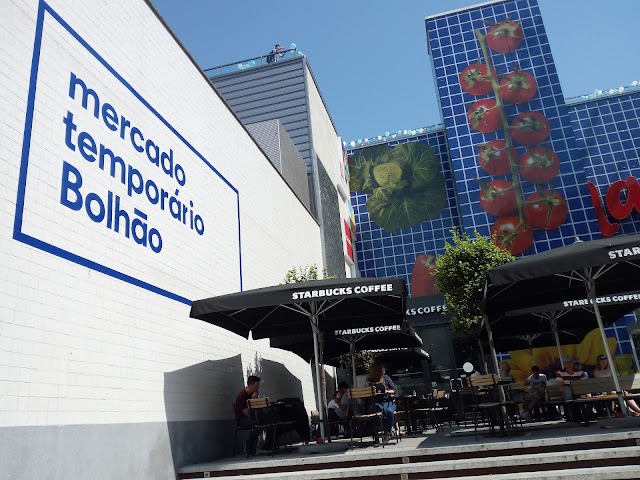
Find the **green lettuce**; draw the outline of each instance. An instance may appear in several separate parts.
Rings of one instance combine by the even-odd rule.
[[[447,198],[444,177],[440,171],[438,159],[432,147],[422,142],[413,142],[392,147],[380,145],[360,150],[350,158],[349,162],[351,191],[357,191],[371,195],[366,203],[370,218],[381,227],[391,233],[395,233],[398,229],[417,225],[440,215],[446,204]]]

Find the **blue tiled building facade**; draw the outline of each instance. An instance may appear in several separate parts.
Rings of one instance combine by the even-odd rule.
[[[565,100],[540,12],[536,0],[508,0],[494,2],[426,19],[427,40],[442,112],[442,125],[414,135],[410,132],[385,133],[382,139],[367,143],[387,144],[390,152],[403,143],[419,142],[431,146],[437,157],[447,196],[439,214],[419,223],[394,230],[377,224],[367,202],[374,194],[352,190],[352,201],[356,215],[358,266],[363,276],[404,276],[415,298],[412,274],[417,256],[424,254],[436,256],[442,253],[452,227],[460,227],[470,234],[475,231],[488,236],[499,217],[489,213],[480,205],[481,187],[495,181],[517,181],[519,195],[525,201],[538,190],[556,193],[567,202],[568,212],[562,222],[533,229],[533,242],[518,255],[527,255],[572,243],[577,239],[589,240],[603,237],[587,183],[592,183],[603,201],[608,187],[614,182],[640,176],[640,88],[598,94],[594,97]],[[483,133],[470,124],[468,113],[479,100],[495,100],[494,90],[475,96],[462,89],[460,75],[469,64],[486,63],[487,55],[494,66],[498,80],[517,69],[534,76],[537,89],[532,99],[521,103],[504,105],[504,117],[511,126],[508,135],[516,137],[518,115],[527,117],[529,111],[541,114],[548,120],[548,136],[531,144],[524,144],[511,137],[518,158],[539,148],[554,151],[559,160],[559,171],[546,182],[533,184],[520,174],[510,171],[500,175],[490,174],[479,166],[479,146],[494,140],[505,140],[505,128]],[[486,48],[484,53],[475,30],[487,36],[491,27],[484,21],[498,23],[509,19],[517,21],[522,29],[522,40],[513,51],[502,53]],[[617,337],[618,353],[630,353],[631,346],[625,325],[636,318],[631,314],[608,329],[608,335]],[[375,185],[387,181],[395,181],[394,172],[384,166],[386,160],[373,159],[369,169]],[[618,234],[640,233],[640,213],[634,211],[628,219],[608,221],[620,224]],[[361,162],[370,147],[363,144],[350,150],[350,168],[354,176],[353,162]],[[530,143],[532,138],[520,135],[519,140]],[[519,217],[518,211],[501,216]],[[363,173],[356,168],[356,176]]]

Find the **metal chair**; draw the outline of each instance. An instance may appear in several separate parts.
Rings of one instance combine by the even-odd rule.
[[[376,442],[384,433],[383,420],[383,416],[382,412],[375,411],[370,413],[375,402],[376,392],[375,387],[369,386],[367,387],[353,388],[349,390],[349,394],[350,398],[363,401],[364,410],[361,412],[354,412],[350,420],[351,440],[351,445],[354,446],[353,438],[354,430],[354,423],[361,424],[369,424],[374,426],[372,435]],[[360,439],[362,442],[362,432],[360,428]]]
[[[294,424],[294,421],[289,421],[281,422],[277,417],[277,412],[272,407],[268,397],[249,399],[247,404],[251,418],[255,421],[251,428],[251,432],[257,429],[262,430],[267,430],[270,432],[272,441],[271,450],[271,456],[273,456],[275,452],[277,433],[278,428],[282,426]]]
[[[497,383],[497,375],[483,375],[472,377],[468,377],[473,397],[474,403],[471,408],[474,418],[474,429],[476,441],[478,440],[478,415],[481,415],[484,423],[485,412],[489,421],[489,427],[492,433],[495,433],[494,427],[499,420],[501,404],[497,401],[492,400],[488,394],[492,390],[479,390],[482,389],[493,389]]]
[[[237,433],[240,431],[246,431],[250,432],[252,429],[251,425],[241,426],[236,423],[234,432],[233,449],[233,454],[231,455],[235,456],[236,455]],[[235,403],[232,403],[232,410],[234,413],[234,420],[235,418]]]

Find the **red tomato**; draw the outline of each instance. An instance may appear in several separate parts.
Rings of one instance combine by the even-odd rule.
[[[485,211],[491,215],[500,216],[507,215],[513,212],[517,208],[516,191],[511,182],[504,180],[495,180],[481,186],[480,195],[480,204]]]
[[[488,75],[488,67],[484,64],[473,64],[466,67],[459,76],[462,89],[466,92],[472,95],[478,96],[487,94],[492,91],[492,84],[490,75]]]
[[[527,146],[539,144],[549,136],[550,126],[548,121],[544,115],[538,112],[532,111],[528,111],[517,115],[511,124],[511,134],[513,139],[522,145],[527,145]]]
[[[474,103],[467,113],[468,120],[472,127],[477,130],[484,133],[489,133],[497,131],[501,126],[501,118],[495,100],[485,99]]]
[[[411,279],[411,296],[416,297],[432,295],[439,293],[439,291],[436,285],[434,275],[435,267],[435,257],[428,254],[422,254],[417,256],[412,270]]]
[[[524,215],[527,221],[532,227],[543,230],[553,230],[565,223],[568,213],[568,205],[565,199],[560,193],[549,190],[545,190],[541,192],[536,192],[527,197],[524,207]]]
[[[556,153],[550,149],[545,147],[536,147],[527,151],[521,158],[519,164],[521,176],[528,181],[535,184],[547,183],[556,176],[559,171],[560,165],[560,160]]]
[[[478,163],[480,167],[486,172],[493,176],[506,175],[511,171],[509,155],[506,146],[506,142],[503,140],[492,140],[484,144],[479,145],[480,151],[479,149]],[[517,158],[517,152],[512,147],[512,157],[515,161]]]
[[[528,102],[534,97],[537,91],[537,83],[532,74],[519,70],[517,70],[504,76],[500,83],[500,89],[499,87],[500,96],[506,104],[520,104]]]
[[[494,242],[499,248],[506,250],[515,255],[522,253],[530,248],[533,243],[533,230],[526,224],[520,224],[520,220],[518,216],[501,217],[495,222],[491,229],[491,235]]]
[[[522,27],[516,22],[510,20],[506,20],[493,25],[489,30],[486,36],[486,40],[489,47],[493,50],[500,53],[506,53],[514,51],[518,48],[524,37]]]

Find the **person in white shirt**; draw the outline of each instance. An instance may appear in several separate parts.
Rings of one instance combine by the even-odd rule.
[[[339,382],[338,389],[328,404],[329,414],[329,421],[334,422],[343,421],[347,421],[349,417],[349,405],[348,384],[345,382]]]
[[[529,401],[524,410],[522,416],[529,421],[531,420],[531,414],[534,409],[538,407],[544,402],[546,389],[547,379],[546,375],[540,373],[540,368],[537,366],[532,366],[532,374],[528,377],[526,382],[529,387]]]

